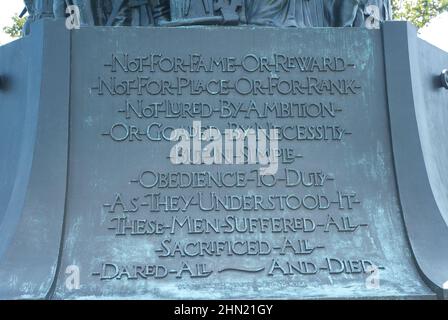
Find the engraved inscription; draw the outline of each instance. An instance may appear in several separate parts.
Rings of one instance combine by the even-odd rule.
[[[381,262],[369,256],[358,256],[349,251],[343,252],[333,250],[335,240],[345,242],[369,235],[369,223],[365,216],[358,214],[364,196],[349,183],[350,177],[344,172],[332,172],[331,161],[339,161],[351,142],[352,136],[364,133],[354,132],[345,118],[364,103],[358,98],[364,89],[356,75],[357,62],[342,56],[306,56],[277,53],[264,56],[249,51],[239,56],[213,56],[195,53],[173,56],[157,52],[147,52],[137,55],[116,52],[104,59],[101,71],[90,84],[90,94],[98,99],[108,97],[113,104],[102,106],[106,112],[114,114],[113,122],[103,123],[97,134],[98,141],[120,147],[147,150],[148,158],[145,166],[132,168],[133,174],[120,182],[119,189],[111,191],[108,197],[98,202],[98,211],[109,236],[115,241],[136,240],[143,244],[151,242],[150,252],[139,261],[99,261],[90,274],[103,281],[118,280],[152,280],[173,279],[180,281],[219,277],[229,274],[253,275],[257,277],[313,277],[323,274],[331,279],[346,277],[363,278],[372,268],[385,269]],[[325,158],[326,149],[341,157]]]

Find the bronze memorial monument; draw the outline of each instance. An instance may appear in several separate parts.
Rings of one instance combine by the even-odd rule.
[[[416,37],[416,28],[407,22],[391,21],[391,5],[389,0],[26,0],[28,15],[23,38],[0,47],[0,299],[197,299],[420,298],[444,299],[448,297],[448,170],[448,54]]]

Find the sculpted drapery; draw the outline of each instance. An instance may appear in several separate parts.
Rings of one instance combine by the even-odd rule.
[[[373,13],[368,10],[370,5],[378,8],[375,18],[382,21],[391,19],[391,6],[389,0],[272,0],[274,1],[245,0],[245,11],[248,24],[269,26],[288,27],[356,27],[363,26],[365,19]]]

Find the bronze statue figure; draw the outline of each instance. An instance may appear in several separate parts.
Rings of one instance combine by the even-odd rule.
[[[291,27],[324,27],[329,26],[328,20],[327,18],[330,13],[327,3],[329,1],[321,0],[277,0],[269,1],[245,0],[247,20],[248,24],[264,26]]]
[[[29,23],[42,18],[65,18],[67,6],[74,5],[79,7],[81,25],[118,26],[149,26],[210,25],[250,25],[284,27],[357,27],[367,26],[373,21],[382,21],[391,19],[391,7],[390,0],[33,0],[25,0],[25,4],[29,14],[28,23],[24,29],[29,30]]]
[[[26,10],[24,11],[22,15],[28,12],[28,17],[23,29],[23,34],[29,34],[30,30],[30,24],[35,21],[40,19],[47,18],[54,18],[53,9],[53,0],[24,0]]]
[[[379,21],[383,21],[391,19],[390,0],[273,0],[269,1],[251,0],[245,0],[247,23],[254,25],[286,27],[359,27],[364,26],[367,18],[374,14],[373,18]]]

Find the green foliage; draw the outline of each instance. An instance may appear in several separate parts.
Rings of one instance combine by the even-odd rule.
[[[22,30],[24,25],[26,21],[26,19],[25,17],[21,18],[17,15],[16,15],[12,17],[13,22],[12,26],[8,26],[3,28],[3,31],[7,34],[12,37],[21,37],[22,35]]]
[[[393,12],[393,18],[396,20],[406,20],[411,22],[419,28],[426,26],[430,21],[432,19],[441,13],[448,10],[448,0],[392,0]]]

